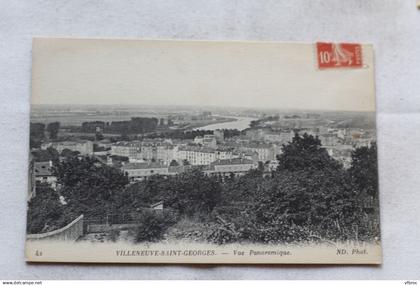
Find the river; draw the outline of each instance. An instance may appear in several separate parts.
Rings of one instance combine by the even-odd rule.
[[[247,117],[227,116],[221,116],[219,117],[228,118],[233,118],[237,120],[233,121],[221,123],[212,124],[194,129],[195,130],[208,130],[227,129],[235,129],[240,130],[240,131],[245,129],[248,128],[251,121],[256,120],[256,118]]]

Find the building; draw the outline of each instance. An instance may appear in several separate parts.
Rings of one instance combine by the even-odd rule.
[[[215,150],[207,147],[189,146],[180,146],[177,151],[176,154],[176,160],[181,163],[186,160],[192,165],[208,165],[215,161],[216,159],[216,154]]]
[[[257,129],[249,129],[245,131],[245,137],[250,140],[255,141],[261,140],[263,137],[264,132],[263,129],[259,129],[261,128]]]
[[[330,156],[341,163],[344,167],[345,168],[349,168],[351,165],[351,154],[353,150],[353,146],[349,145],[338,145],[336,146],[323,146],[327,151]]]
[[[158,161],[163,163],[167,166],[175,157],[175,148],[172,143],[173,142],[167,141],[146,141],[141,144],[141,152],[140,156],[142,160],[149,161]]]
[[[52,189],[56,190],[57,182],[57,178],[53,173],[52,167],[53,167],[52,161],[47,161],[49,162],[35,162],[33,163],[34,171],[33,171],[35,186],[35,194],[36,192],[36,184],[43,183],[45,183],[49,185]]]
[[[150,176],[155,175],[168,175],[168,166],[163,165],[162,163],[156,162],[145,162],[143,163],[130,163],[124,164],[121,168],[124,173],[127,174],[129,179],[133,181],[138,180],[142,180]]]
[[[275,132],[268,128],[262,129],[264,128],[261,128],[257,129],[252,129],[246,130],[246,132],[245,137],[250,140],[253,141],[261,141],[269,143],[280,143],[284,144],[289,142],[292,141],[294,135],[294,131],[293,130],[287,131],[277,131]]]
[[[35,177],[34,170],[35,172],[34,165],[34,161],[33,156],[30,152],[29,154],[29,158],[28,173],[28,202],[35,194]]]
[[[260,161],[264,162],[273,160],[277,157],[275,156],[280,153],[280,150],[278,146],[273,144],[259,143],[251,143],[247,144],[244,144],[238,149],[242,151],[256,152],[258,155],[258,161]]]
[[[202,146],[203,142],[203,137],[201,136],[196,136],[194,139],[194,143],[197,144],[201,144]]]
[[[231,147],[226,147],[220,146],[216,149],[215,153],[216,155],[216,159],[231,159],[235,157],[234,154],[234,149]],[[239,157],[238,155],[237,157]]]
[[[133,159],[139,159],[141,155],[140,156],[141,151],[140,144],[137,142],[119,142],[111,146],[110,154],[112,155],[121,156],[127,157]]]
[[[156,203],[150,205],[150,208],[154,210],[162,210],[164,209],[164,205],[163,201],[160,201]]]
[[[370,147],[372,144],[372,140],[369,138],[361,138],[357,140],[352,143],[353,146],[357,148],[360,147]]]
[[[271,161],[266,165],[267,171],[271,172],[276,170],[277,169],[279,165],[279,161],[277,160],[273,160]]]
[[[227,159],[217,160],[211,164],[213,174],[229,175],[232,173],[235,175],[242,175],[249,171],[249,170],[253,169],[257,167],[257,164],[251,160],[239,158],[234,158],[236,159]]]
[[[155,150],[156,148],[154,155],[155,153],[155,160],[158,161],[159,161],[166,165],[169,165],[171,161],[175,159],[175,149],[173,145],[166,143],[160,143],[156,145]]]
[[[217,146],[217,141],[215,135],[204,135],[203,140],[203,146],[210,148],[216,148]]]
[[[340,141],[338,137],[334,134],[324,134],[326,135],[321,135],[319,138],[323,146],[336,146],[340,144]]]
[[[254,151],[239,150],[235,150],[232,154],[232,158],[239,158],[251,160],[255,162],[257,162],[259,161],[258,157],[258,153]]]
[[[156,159],[157,154],[156,153],[155,144],[151,142],[143,142],[141,145],[141,158],[147,161],[151,161],[155,159]]]
[[[205,147],[212,148],[216,148],[217,146],[217,141],[215,135],[204,135],[203,137],[199,136],[198,136],[194,138],[194,142],[195,144],[199,144]]]
[[[61,142],[55,142],[44,144],[40,147],[43,149],[48,149],[46,148],[51,147],[55,148],[60,154],[64,149],[68,149],[72,151],[76,151],[80,153],[82,155],[92,155],[93,153],[93,142],[89,141],[65,141]]]
[[[292,140],[294,136],[294,131],[289,131],[287,132],[281,132],[277,133],[271,132],[266,133],[264,137],[264,141],[268,142],[285,144],[292,141]]]
[[[223,143],[224,139],[224,134],[223,130],[214,130],[213,133],[215,138],[218,144],[219,143]]]
[[[213,172],[212,173],[213,168],[209,165],[181,165],[177,166],[169,166],[169,171],[168,176],[173,176],[181,174],[187,171],[196,170],[202,171],[203,172],[207,174],[212,174]]]

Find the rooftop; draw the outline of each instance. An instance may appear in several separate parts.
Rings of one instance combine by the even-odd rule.
[[[164,168],[168,168],[168,167],[158,162],[140,162],[138,163],[127,163],[122,166],[123,171],[124,170],[131,169],[149,169]]]
[[[268,144],[259,142],[252,142],[248,143],[244,143],[242,146],[242,147],[247,148],[271,148],[272,146],[272,144]]]
[[[190,170],[195,170],[197,169],[203,171],[207,171],[212,169],[213,168],[209,165],[187,165],[185,166],[170,166],[169,168],[169,172],[172,173],[180,174],[181,173]]]
[[[76,141],[65,141],[57,142],[53,142],[52,145],[66,145],[70,146],[71,145],[75,145],[88,143],[91,141],[83,140],[80,140]]]
[[[194,146],[181,146],[177,149],[180,151],[188,151],[199,152],[210,153],[214,153],[215,151],[214,149],[206,147]]]
[[[118,142],[112,145],[115,146],[119,146],[134,147],[138,147],[139,145],[138,143],[134,142],[130,142],[120,141],[122,142]]]
[[[213,165],[233,165],[250,164],[254,164],[254,162],[252,160],[240,158],[235,158],[231,159],[222,159],[216,160],[216,161],[211,164]]]
[[[35,176],[53,176],[52,169],[52,164],[49,162],[34,162],[34,170]]]

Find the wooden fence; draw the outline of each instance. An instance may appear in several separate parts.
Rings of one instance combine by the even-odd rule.
[[[49,232],[38,234],[27,234],[27,240],[49,240],[72,241],[76,241],[79,237],[83,235],[84,232],[83,227],[83,214],[77,218],[67,225],[59,229]]]

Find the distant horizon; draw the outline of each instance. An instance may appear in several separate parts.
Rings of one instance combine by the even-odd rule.
[[[31,104],[31,107],[48,107],[46,106],[75,107],[118,107],[134,109],[140,107],[146,107],[169,108],[196,108],[231,109],[253,110],[258,111],[267,111],[290,112],[336,112],[359,113],[375,113],[375,111],[363,110],[341,110],[319,109],[301,109],[287,108],[259,107],[233,106],[207,105],[162,105],[144,104],[140,105],[132,104],[100,104],[68,103],[59,104],[55,103],[38,103],[36,104]]]

